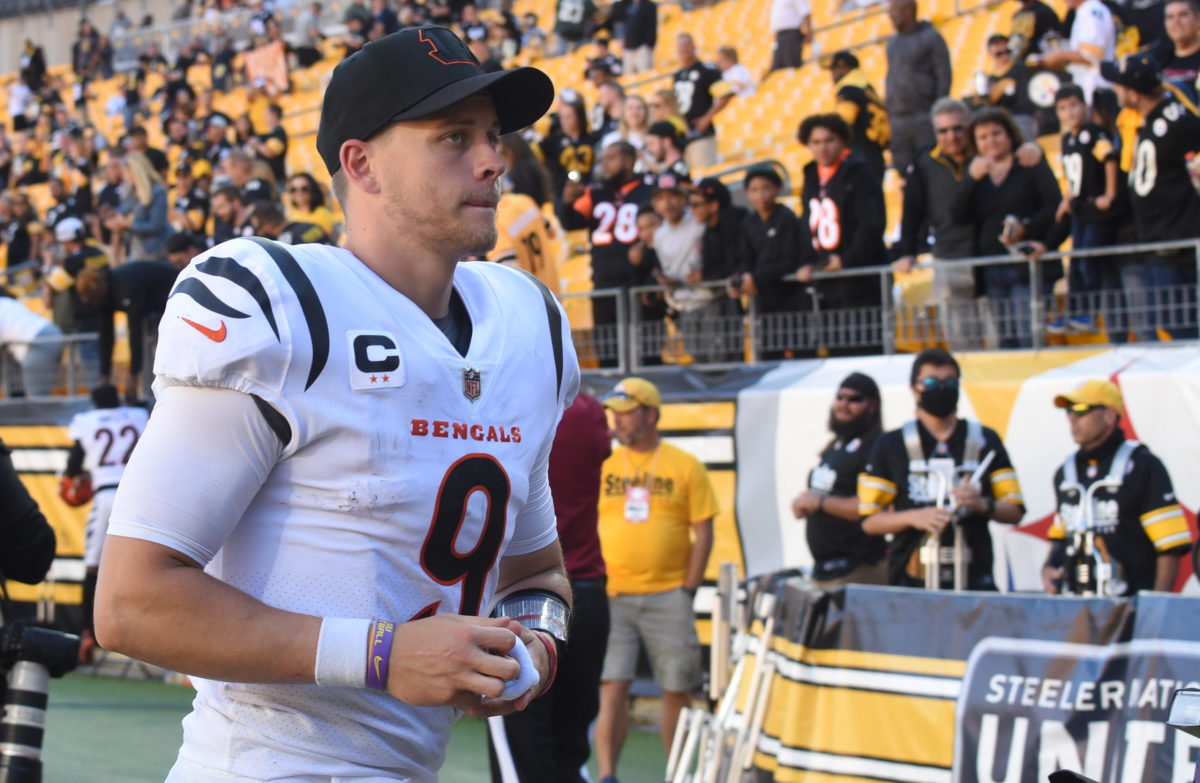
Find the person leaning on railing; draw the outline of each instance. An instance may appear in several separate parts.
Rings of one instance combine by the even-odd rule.
[[[1175,93],[1167,90],[1161,82],[1158,63],[1149,54],[1137,53],[1119,62],[1106,62],[1101,65],[1101,74],[1112,83],[1121,105],[1139,113],[1145,120],[1137,133],[1133,169],[1130,174],[1130,195],[1139,242],[1200,238],[1200,198],[1192,184],[1188,164],[1200,147],[1200,118],[1193,107],[1175,99]],[[1148,256],[1144,267],[1144,288],[1175,286],[1186,287],[1188,304],[1194,309],[1197,259],[1193,250],[1185,249]],[[1195,338],[1194,314],[1187,329],[1172,330],[1172,336]],[[1179,313],[1168,317],[1167,325],[1178,324]],[[1139,281],[1122,279],[1127,291]]]
[[[1061,192],[1053,172],[1044,160],[1032,167],[1019,166],[1015,154],[1023,141],[1008,111],[994,107],[976,114],[968,124],[968,142],[971,159],[954,200],[954,216],[957,221],[973,223],[975,228],[975,254],[979,256],[1005,255],[1022,243],[1043,239],[1053,223],[1055,213],[1061,201]],[[1048,262],[1041,267],[1043,290],[1032,291],[1028,264],[1005,264],[976,268],[976,292],[986,295],[1004,347],[1027,346],[1030,340],[1029,299],[1049,292],[1051,282],[1061,276],[1061,262]]]

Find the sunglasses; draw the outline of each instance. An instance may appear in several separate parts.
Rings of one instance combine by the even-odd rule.
[[[936,134],[941,135],[949,133],[954,133],[963,132],[966,127],[962,124],[955,125],[936,128]]]
[[[290,192],[309,192],[310,188],[307,186],[292,186],[287,190]]]
[[[1071,405],[1066,409],[1069,416],[1082,417],[1087,415],[1096,410],[1105,408],[1107,406],[1096,404],[1079,403]]]
[[[957,389],[960,381],[956,378],[941,379],[928,377],[918,381],[918,385],[926,390],[945,389]]]
[[[858,395],[838,394],[835,399],[840,402],[844,402],[856,404],[864,402],[866,398],[862,395]]]

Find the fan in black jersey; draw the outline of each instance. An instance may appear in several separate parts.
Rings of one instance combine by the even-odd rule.
[[[650,200],[653,189],[634,173],[638,151],[627,142],[619,141],[609,145],[601,155],[602,182],[590,185],[578,196],[565,205],[561,216],[564,227],[568,230],[587,228],[589,232],[593,288],[597,289],[617,287],[627,288],[637,283],[638,274],[630,259],[629,249],[638,242],[637,217],[641,206]],[[593,298],[593,321],[596,326],[613,325],[617,320],[616,300],[610,297]]]
[[[886,166],[883,153],[890,141],[891,130],[886,107],[860,67],[857,57],[846,50],[833,55],[829,65],[836,95],[836,111],[853,130],[851,148],[867,161],[882,183]]]
[[[1106,62],[1101,65],[1102,76],[1112,82],[1121,105],[1140,114],[1144,120],[1137,134],[1129,180],[1130,197],[1139,240],[1147,242],[1189,239],[1200,236],[1200,198],[1191,180],[1188,164],[1200,149],[1200,118],[1194,108],[1175,99],[1175,94],[1163,87],[1157,62],[1147,53],[1136,53],[1116,62]],[[1192,251],[1183,250],[1147,256],[1145,266],[1148,287],[1184,286],[1189,301],[1195,301],[1196,270]],[[1170,312],[1153,313],[1156,323],[1170,324],[1177,314]],[[1170,329],[1172,337],[1188,337],[1195,334],[1191,329]]]
[[[1066,189],[1055,218],[1061,221],[1070,214],[1072,247],[1081,250],[1110,246],[1116,243],[1119,226],[1127,212],[1118,201],[1119,163],[1115,145],[1100,126],[1087,120],[1091,113],[1081,87],[1073,83],[1059,89],[1055,97],[1056,112],[1063,132],[1060,148]],[[1069,269],[1070,313],[1046,325],[1048,333],[1062,333],[1068,331],[1091,332],[1095,329],[1093,295],[1100,290],[1119,287],[1115,266],[1108,259],[1073,257]]]
[[[538,144],[541,157],[551,177],[551,182],[556,201],[563,198],[564,189],[569,179],[585,184],[591,181],[595,158],[595,148],[588,130],[588,122],[582,96],[572,90],[563,90],[558,99],[555,128]]]
[[[685,154],[689,166],[693,169],[703,169],[715,163],[717,149],[713,119],[729,102],[733,96],[732,92],[724,88],[720,71],[700,61],[697,56],[694,40],[689,33],[680,33],[676,38],[676,52],[680,67],[673,76],[673,87],[681,112],[689,127],[690,140]]]
[[[1073,440],[1080,446],[1054,474],[1055,518],[1048,535],[1052,545],[1042,576],[1046,592],[1088,592],[1112,595],[1132,595],[1141,590],[1174,591],[1181,559],[1191,548],[1192,535],[1164,464],[1146,446],[1126,437],[1119,424],[1124,414],[1123,397],[1114,382],[1094,378],[1054,398],[1055,406],[1066,410]],[[1089,562],[1086,572],[1074,568],[1079,559],[1093,554],[1076,551],[1077,540],[1088,525],[1092,525],[1097,553],[1113,568],[1108,591],[1079,582],[1082,575],[1088,583],[1097,563]],[[1090,509],[1085,504],[1092,484],[1103,483],[1090,493]]]
[[[184,230],[192,233],[203,234],[207,223],[210,205],[208,192],[196,184],[193,167],[193,162],[185,158],[176,165],[176,185],[170,201],[171,206],[170,219]]]
[[[887,259],[882,237],[887,224],[882,185],[867,162],[852,152],[849,146],[851,129],[837,113],[809,116],[801,124],[797,138],[813,153],[813,161],[806,165],[802,197],[804,208],[800,226],[807,227],[807,243],[801,241],[801,265],[797,275],[802,282],[809,282],[813,271],[831,271],[884,264]],[[842,278],[817,282],[816,286],[823,309],[879,306],[880,292],[873,278]],[[851,345],[830,352],[856,352],[875,348],[866,344],[867,334],[848,335]]]
[[[884,560],[886,546],[882,538],[865,534],[862,530],[857,493],[858,476],[865,468],[874,443],[881,431],[881,405],[878,387],[871,377],[855,371],[841,382],[830,410],[829,427],[834,436],[821,453],[821,461],[809,474],[808,487],[793,500],[792,509],[796,519],[806,519],[806,538],[814,560],[813,577],[822,589],[845,583],[887,584],[887,572]]]
[[[649,170],[657,174],[669,174],[682,182],[690,182],[690,171],[683,158],[682,151],[686,142],[682,139],[674,125],[668,121],[656,121],[647,129],[645,137],[645,153],[653,160],[647,160],[646,165]]]
[[[922,586],[923,567],[918,554],[927,535],[939,536],[943,549],[953,544],[953,525],[960,525],[969,559],[966,569],[967,589],[995,590],[992,541],[988,526],[989,519],[1009,524],[1018,524],[1026,511],[1017,477],[999,435],[991,429],[957,417],[960,376],[958,362],[946,351],[935,348],[924,350],[915,358],[910,376],[912,392],[917,404],[916,418],[900,428],[880,436],[859,479],[858,492],[864,532],[875,535],[893,534],[888,553],[889,582],[901,586]],[[967,472],[975,472],[987,462],[977,486],[960,476]],[[940,587],[948,587],[947,568],[941,568]]]
[[[1149,51],[1162,68],[1162,81],[1171,86],[1194,105],[1200,104],[1200,3],[1195,0],[1169,0],[1164,7],[1164,17],[1166,37]]]

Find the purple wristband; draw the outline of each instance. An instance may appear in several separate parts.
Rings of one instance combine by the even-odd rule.
[[[395,625],[392,621],[382,620],[373,620],[371,627],[368,648],[366,682],[366,687],[370,689],[386,690],[389,663]]]

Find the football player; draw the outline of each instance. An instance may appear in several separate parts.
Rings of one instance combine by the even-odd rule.
[[[502,264],[459,264],[492,248],[503,165],[497,138],[539,120],[554,99],[550,78],[530,67],[485,74],[465,44],[446,28],[428,26],[401,31],[366,44],[335,68],[325,95],[316,143],[346,216],[346,249],[321,245],[286,246],[260,238],[237,238],[198,257],[181,273],[160,326],[155,413],[118,490],[97,592],[97,640],[106,647],[191,675],[198,692],[171,780],[437,780],[451,726],[463,711],[482,716],[519,711],[550,685],[568,624],[570,594],[557,538],[546,465],[558,417],[578,388],[578,369],[565,316],[552,295],[529,275]]]

